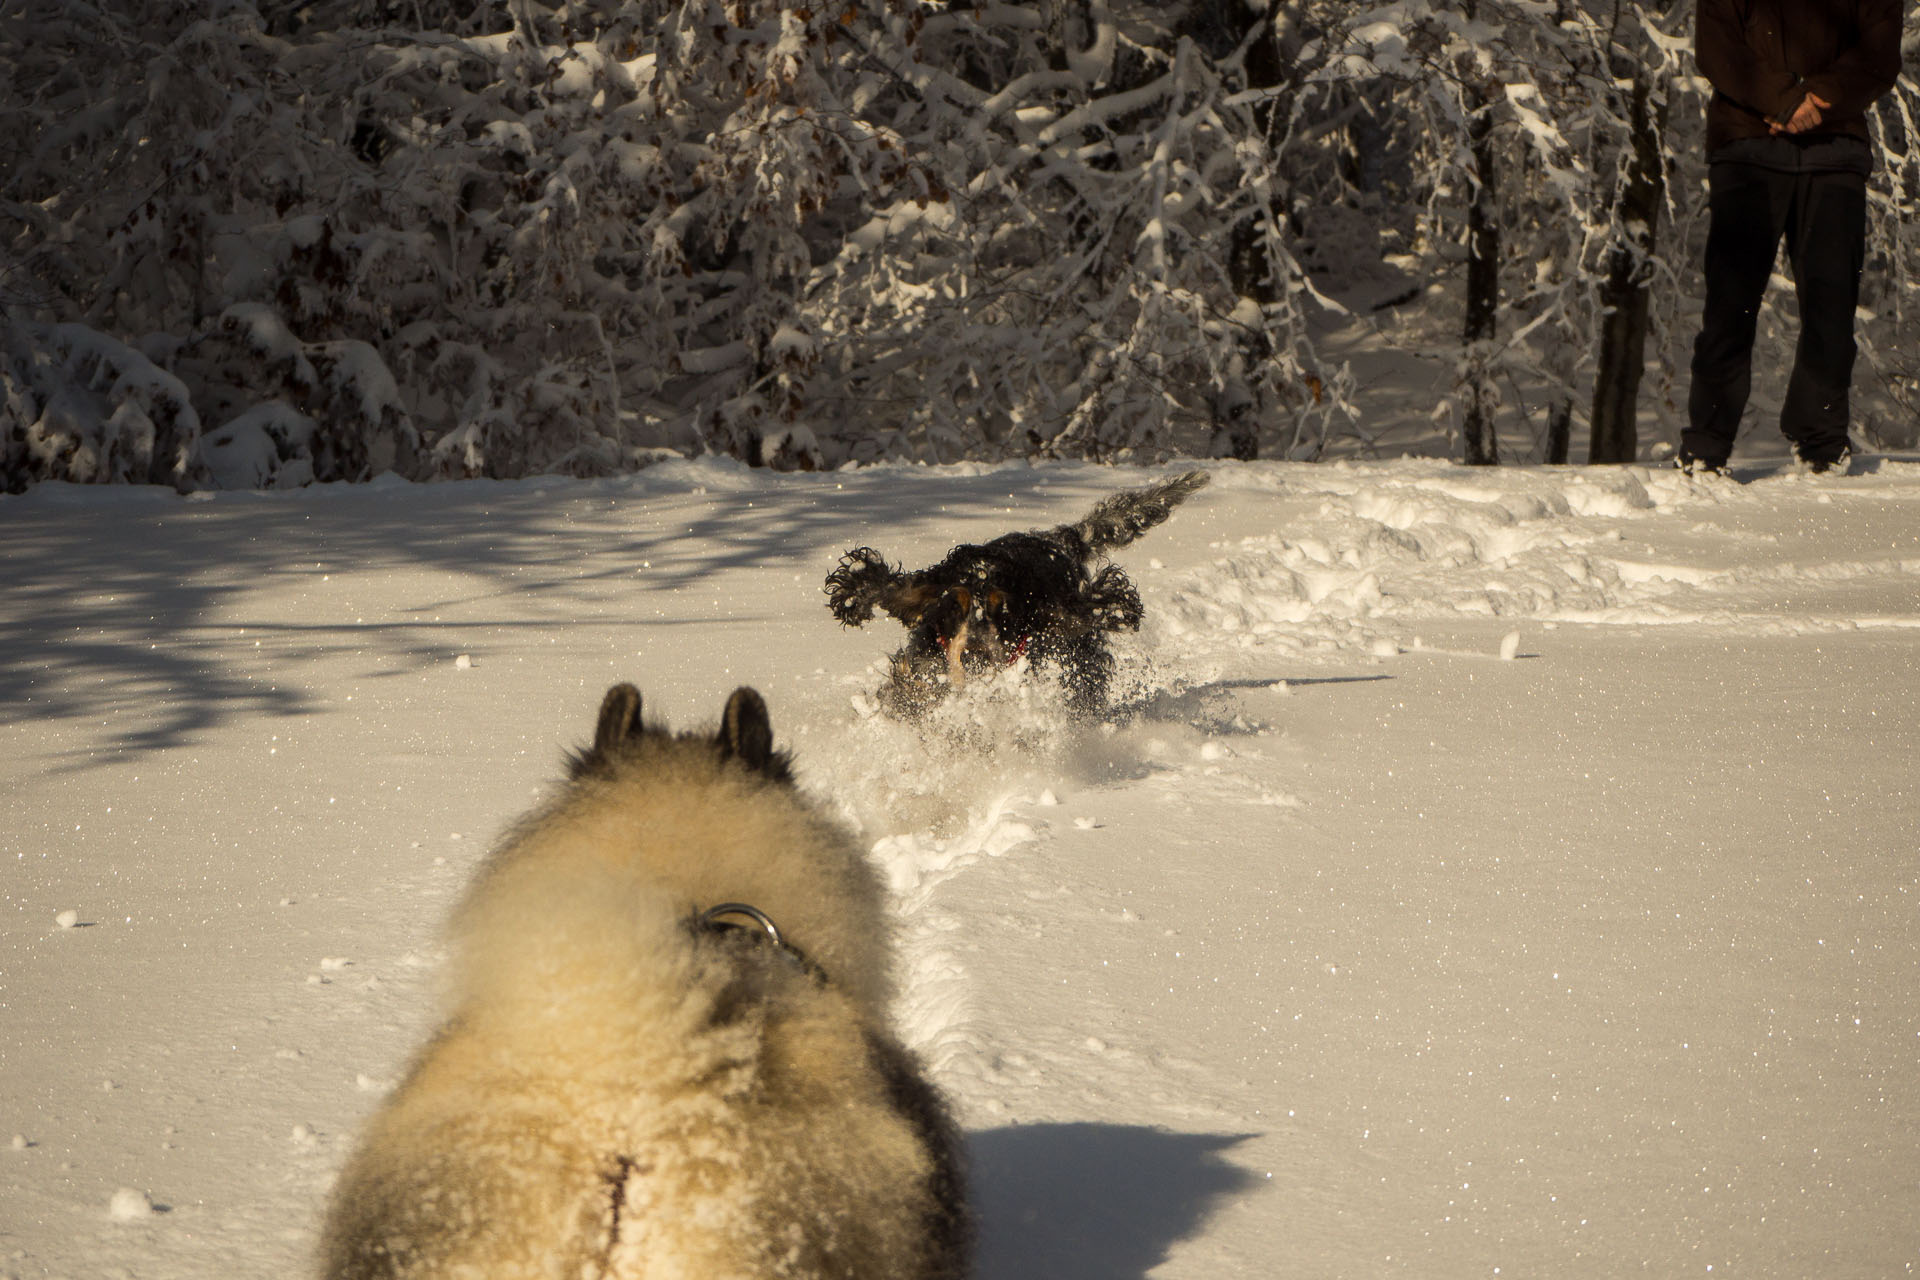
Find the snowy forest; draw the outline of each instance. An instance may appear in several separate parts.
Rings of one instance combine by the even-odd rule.
[[[1416,344],[1432,369],[1431,449],[1468,462],[1630,462],[1674,435],[1697,308],[1706,178],[1690,2],[1603,0],[1030,0],[0,0],[0,483],[15,492],[43,479],[253,488],[342,480],[623,473],[666,455],[717,454],[776,469],[1021,457],[1153,462],[1181,454],[1309,460],[1389,451],[1342,340]],[[1920,413],[1920,91],[1911,71],[1880,104],[1853,429],[1866,448],[1912,448]],[[1795,329],[1790,287],[1770,290],[1757,366],[1785,365]],[[1908,68],[1920,61],[1920,25],[1909,16]]]

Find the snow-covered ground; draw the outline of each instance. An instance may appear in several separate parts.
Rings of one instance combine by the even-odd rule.
[[[1755,461],[1730,485],[1641,468],[1468,470],[1438,462],[1220,465],[1213,485],[1119,558],[1141,586],[1149,623],[1126,642],[1120,722],[1077,729],[1015,689],[957,708],[926,734],[859,713],[897,627],[841,630],[822,607],[821,578],[852,544],[923,563],[958,541],[1065,520],[1141,474],[1089,466],[905,468],[783,478],[710,462],[666,464],[625,480],[335,487],[266,496],[44,486],[0,505],[0,1277],[165,1280],[299,1275],[308,1267],[325,1192],[361,1121],[431,1024],[440,919],[491,836],[555,777],[610,681],[632,678],[670,723],[710,722],[734,685],[759,686],[807,784],[855,822],[898,893],[905,1026],[961,1109],[973,1152],[984,1280],[1682,1275],[1890,1277],[1920,1264],[1920,460],[1869,458],[1840,480]]]

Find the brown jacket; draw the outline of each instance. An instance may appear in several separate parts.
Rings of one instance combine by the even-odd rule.
[[[1809,92],[1832,104],[1819,127],[1800,137],[1811,141],[1825,134],[1869,138],[1864,116],[1871,104],[1893,86],[1901,71],[1902,0],[1698,0],[1695,60],[1715,90],[1707,111],[1707,151],[1709,156],[1731,141],[1770,136],[1769,120],[1786,121]]]

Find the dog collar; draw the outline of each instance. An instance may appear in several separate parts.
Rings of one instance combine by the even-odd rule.
[[[725,902],[700,912],[694,919],[694,927],[699,931],[718,934],[744,932],[764,939],[784,954],[804,972],[822,985],[828,983],[825,972],[801,950],[783,938],[775,922],[763,911],[746,903]],[[752,924],[742,924],[728,917],[745,917]]]

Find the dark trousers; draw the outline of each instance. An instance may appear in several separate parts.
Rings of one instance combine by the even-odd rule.
[[[1864,259],[1866,223],[1866,178],[1850,171],[1789,172],[1724,161],[1710,166],[1710,222],[1705,258],[1706,295],[1702,327],[1693,349],[1688,426],[1681,436],[1683,453],[1702,462],[1724,463],[1730,453],[1750,390],[1752,353],[1758,313],[1783,235],[1799,304],[1801,329],[1779,427],[1800,457],[1809,461],[1832,461],[1847,447],[1850,384],[1856,351],[1853,326]]]

